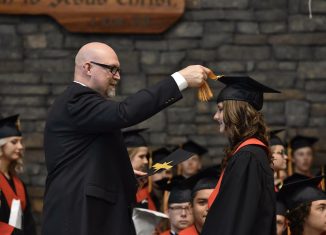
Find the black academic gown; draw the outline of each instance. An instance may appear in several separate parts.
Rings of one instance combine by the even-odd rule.
[[[137,184],[120,129],[134,125],[148,118],[183,97],[174,79],[170,77],[147,89],[144,89],[120,102],[106,99],[93,90],[76,83],[70,84],[63,94],[58,97],[50,110],[47,118],[44,136],[45,159],[48,172],[44,202],[42,235],[126,235],[135,234],[132,218],[132,209],[135,199]]]
[[[286,178],[283,182],[283,184],[293,183],[294,182],[307,179],[311,178],[312,177],[308,177],[308,176],[297,173],[294,173],[294,174]]]
[[[22,225],[22,229],[14,229],[12,235],[36,235],[36,231],[34,219],[31,210],[31,206],[27,192],[25,185],[24,186],[26,197],[26,207],[24,211],[23,209]],[[6,223],[10,222],[9,221],[10,213],[10,209],[3,192],[1,192],[0,195],[0,221]],[[9,184],[16,194],[16,190],[12,178],[11,180],[7,180]]]
[[[276,235],[276,217],[274,184],[273,173],[266,153],[261,147],[254,145],[249,145],[239,150],[235,155],[230,158],[226,168],[220,190],[208,213],[201,235]]]

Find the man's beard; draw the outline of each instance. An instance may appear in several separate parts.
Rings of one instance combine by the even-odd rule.
[[[108,98],[112,98],[116,96],[116,92],[115,89],[108,89],[107,92],[107,96]]]

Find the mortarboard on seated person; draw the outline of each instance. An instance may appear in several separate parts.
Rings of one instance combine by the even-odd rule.
[[[278,197],[278,193],[276,193],[276,199],[277,197],[276,204],[276,235],[287,235],[287,221],[286,217],[287,209],[284,203]]]
[[[0,120],[0,139],[12,136],[22,136],[22,134],[19,127],[19,114],[4,118]]]
[[[304,179],[307,179],[313,177],[313,175],[311,171],[311,169],[313,162],[314,155],[313,146],[318,140],[318,138],[298,135],[293,138],[292,138],[290,142],[291,154],[291,158],[294,165],[294,174],[290,176],[284,180],[284,183],[289,183]]]
[[[195,155],[180,164],[180,170],[183,177],[187,178],[198,173],[202,166],[201,157],[208,152],[206,148],[192,140],[189,140],[182,145],[182,149],[186,150],[195,154]]]
[[[215,187],[217,183],[219,175],[219,166],[215,166],[204,169],[195,175],[185,180],[184,184],[191,188],[191,202],[192,210],[194,218],[194,224],[191,226],[181,231],[178,235],[197,235],[201,233],[203,225],[204,225],[206,216],[208,211],[208,199]]]
[[[325,192],[318,187],[321,180],[326,176],[318,176],[318,177],[302,180],[286,184],[285,183],[279,192],[279,197],[285,205],[287,209],[287,217],[289,220],[289,224],[291,232],[291,235],[318,235],[322,234],[326,232],[326,196]]]
[[[171,179],[171,180],[163,189],[170,192],[168,198],[168,205],[167,214],[168,212],[171,227],[170,229],[160,234],[161,235],[173,235],[177,234],[182,230],[192,225],[193,223],[193,216],[192,209],[190,204],[191,200],[191,190],[184,184],[185,180],[177,176]]]

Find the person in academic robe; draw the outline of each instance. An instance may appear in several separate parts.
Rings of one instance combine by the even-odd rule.
[[[189,66],[160,81],[149,88],[143,89],[121,101],[115,101],[114,98],[118,84],[121,79],[119,59],[114,50],[106,44],[98,42],[91,42],[83,46],[78,52],[75,58],[74,81],[69,84],[65,91],[55,100],[48,113],[44,133],[44,144],[46,168],[48,173],[44,198],[42,235],[69,235],[73,234],[84,235],[115,235],[120,234],[127,235],[136,234],[132,220],[132,210],[135,203],[138,185],[122,135],[121,129],[135,125],[149,118],[182,98],[181,91],[189,87],[201,87],[211,72],[208,68],[198,65]],[[145,175],[138,172],[137,175]]]
[[[16,115],[7,117],[0,120],[0,235],[36,235],[36,228],[31,210],[31,206],[25,185],[18,176],[18,173],[21,173],[23,168],[23,161],[22,161],[24,149],[22,141],[22,134],[19,127],[19,115]]]
[[[191,188],[191,204],[194,221],[193,225],[185,229],[180,231],[179,235],[197,235],[201,234],[202,230],[208,211],[208,200],[215,187],[218,180],[219,174],[219,166],[214,166],[205,169],[201,171],[195,175],[187,179],[184,184]]]
[[[292,161],[294,165],[294,174],[288,177],[284,180],[284,183],[289,183],[294,182],[300,180],[307,179],[313,177],[313,173],[311,172],[311,168],[313,163],[314,155],[313,146],[318,140],[318,138],[298,135],[294,137],[293,137],[290,142],[290,146],[292,153]]]
[[[284,131],[284,129],[280,129],[278,130],[274,130],[270,132],[269,144],[271,153],[273,158],[272,166],[274,170],[274,177],[275,191],[278,191],[279,187],[282,185],[284,176],[281,176],[281,172],[286,170],[287,166],[287,164],[288,156],[287,156],[285,144],[277,134],[280,132]]]
[[[217,111],[213,119],[219,123],[219,131],[227,136],[230,145],[226,148],[226,155],[222,164],[222,171],[220,179],[209,200],[209,204],[210,208],[203,228],[202,235],[211,235],[215,234],[232,235],[251,235],[255,234],[276,235],[275,212],[275,200],[273,171],[271,167],[272,158],[269,152],[268,141],[267,127],[262,114],[260,111],[263,105],[263,93],[278,93],[278,91],[268,87],[247,76],[225,76],[217,80],[226,85],[219,94],[217,98]]]
[[[145,139],[140,133],[147,130],[143,128],[141,129],[134,129],[123,131],[124,142],[127,148],[127,149],[131,163],[133,169],[139,171],[144,171],[148,169],[149,149],[148,145]],[[157,209],[150,195],[146,178],[145,178],[142,186],[139,187],[136,196],[136,203],[135,207],[139,207],[156,211]]]
[[[182,143],[182,148],[188,151],[193,153],[196,154],[189,159],[185,161],[180,164],[181,171],[181,175],[185,178],[188,178],[198,173],[200,170],[202,166],[202,156],[207,153],[207,149],[202,146],[194,141],[192,140],[188,140],[188,141],[183,144]]]
[[[288,211],[286,215],[289,221],[291,235],[324,235],[326,232],[326,193],[319,188],[318,186],[321,180],[324,176],[317,176],[319,177],[310,178],[284,184],[280,191],[280,197],[286,207]]]
[[[193,217],[192,208],[190,204],[191,200],[191,190],[187,186],[183,185],[182,181],[178,178],[173,178],[171,182],[167,186],[165,189],[170,192],[168,200],[168,208],[167,213],[169,217],[170,225],[170,229],[160,234],[161,235],[177,235],[182,230],[192,225],[194,221]]]
[[[287,235],[287,221],[286,216],[287,210],[283,202],[279,199],[277,199],[276,204],[276,235]]]

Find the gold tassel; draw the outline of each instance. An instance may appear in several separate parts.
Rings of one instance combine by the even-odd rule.
[[[201,101],[206,101],[210,100],[213,96],[213,94],[207,82],[208,81],[204,81],[203,85],[199,88],[198,95],[198,99]],[[216,80],[222,77],[223,75],[218,76],[216,75],[212,72],[213,73],[208,74],[208,77],[213,80]]]
[[[153,180],[152,182],[152,176],[149,176],[148,179],[148,192],[150,193],[152,190],[153,185],[152,184]],[[148,168],[149,170],[152,166],[153,162],[152,156],[152,152],[153,151],[149,150],[149,156],[150,154],[149,159],[149,168]]]
[[[164,191],[163,200],[163,206],[162,210],[163,208],[163,213],[168,214],[168,200],[170,193],[169,191]]]

